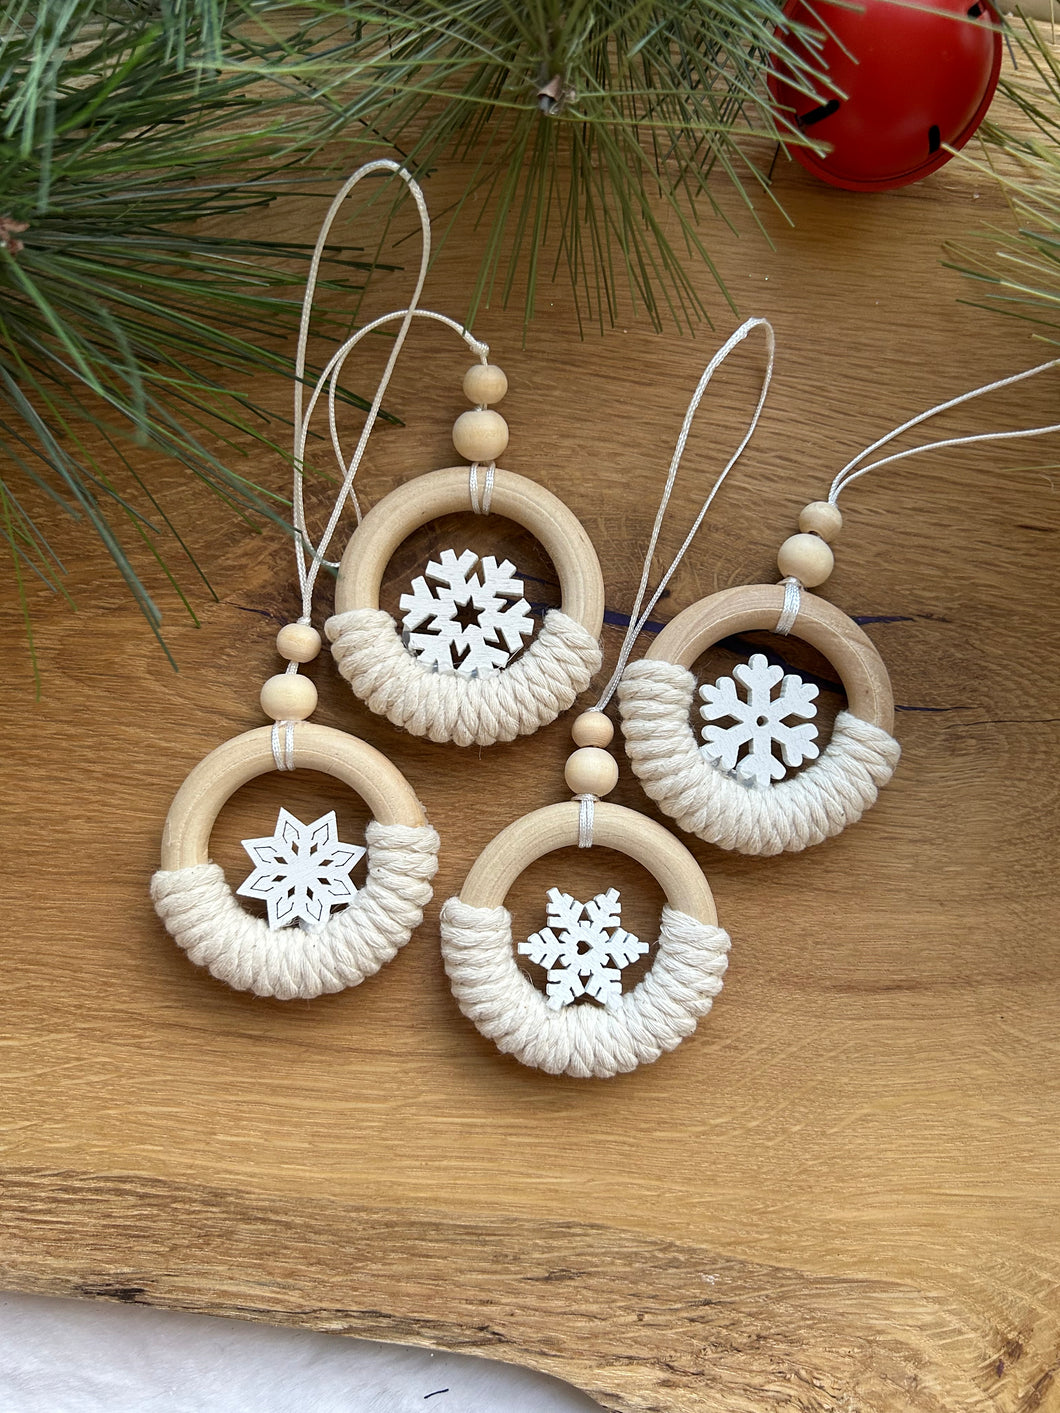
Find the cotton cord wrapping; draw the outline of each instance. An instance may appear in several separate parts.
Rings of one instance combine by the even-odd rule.
[[[328,619],[325,628],[339,672],[369,709],[413,734],[438,742],[485,746],[535,732],[573,704],[578,695],[587,688],[601,661],[600,644],[582,625],[558,609],[547,612],[542,628],[519,659],[502,671],[482,678],[435,672],[406,650],[394,617],[379,609],[355,609]]]
[[[485,476],[483,490],[480,498],[478,483],[479,463],[472,463],[469,469],[469,496],[472,512],[476,515],[486,515],[490,513],[495,477],[496,463],[491,461],[485,469]]]
[[[160,919],[192,961],[235,989],[282,1000],[308,999],[358,985],[392,959],[421,921],[424,906],[430,900],[439,847],[438,833],[429,826],[383,825],[374,820],[367,825],[368,879],[347,908],[333,915],[323,927],[307,930],[294,926],[272,930],[263,919],[245,912],[230,888],[219,865],[211,862],[175,870],[158,870],[151,881],[151,895]]]
[[[476,908],[451,897],[441,911],[442,956],[454,995],[463,1014],[496,1045],[525,1065],[578,1078],[608,1078],[654,1061],[690,1036],[721,990],[731,941],[725,931],[666,906],[662,911],[657,953],[650,970],[633,990],[623,994],[606,1007],[580,1003],[553,1010],[518,967],[514,956],[511,915],[506,908]]]
[[[578,847],[582,849],[591,848],[593,844],[595,809],[595,803],[598,797],[591,794],[583,794],[576,797],[579,802]]]
[[[271,748],[276,770],[280,772],[295,770],[294,755],[294,721],[276,721],[273,726],[271,734]]]
[[[789,577],[784,580],[785,591],[783,605],[774,631],[779,635],[786,636],[790,634],[796,623],[801,604],[801,593],[802,587],[798,579]]]
[[[845,710],[838,715],[829,743],[818,759],[800,773],[761,789],[749,786],[724,772],[699,751],[690,721],[697,679],[686,669],[664,661],[646,660],[629,665],[618,691],[626,749],[633,769],[647,794],[684,830],[723,848],[765,856],[804,849],[837,834],[861,817],[893,775],[900,756],[900,746],[887,732]]]

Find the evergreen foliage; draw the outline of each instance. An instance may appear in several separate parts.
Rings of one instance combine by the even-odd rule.
[[[796,34],[816,53],[821,37],[784,19],[781,0],[531,0],[400,0],[396,3],[316,4],[321,22],[344,15],[356,21],[355,33],[314,64],[313,80],[330,98],[326,132],[394,141],[411,171],[422,176],[453,159],[470,164],[470,180],[451,218],[470,212],[487,230],[486,251],[468,313],[471,320],[482,301],[520,294],[531,319],[539,282],[565,270],[580,310],[602,322],[615,319],[623,285],[657,326],[669,319],[686,326],[706,315],[690,265],[712,264],[700,221],[702,206],[721,216],[708,182],[721,171],[749,205],[770,195],[766,176],[747,155],[746,138],[757,135],[805,140],[774,117],[762,79],[769,57],[778,55],[812,92],[814,71],[788,41]],[[540,268],[549,234],[556,234],[553,264]]]
[[[162,561],[167,538],[179,537],[141,474],[137,444],[161,449],[237,512],[278,516],[270,496],[239,470],[235,444],[268,437],[267,421],[239,387],[254,370],[290,375],[301,249],[268,239],[208,234],[207,218],[227,217],[226,230],[266,226],[242,220],[307,178],[306,161],[341,137],[344,169],[373,153],[397,151],[421,179],[452,158],[468,163],[469,182],[450,220],[486,222],[485,257],[470,306],[520,293],[530,319],[540,282],[565,268],[581,311],[602,321],[616,316],[624,285],[653,320],[689,324],[705,314],[689,265],[710,259],[700,208],[716,209],[709,179],[723,172],[748,202],[769,189],[733,134],[777,135],[761,79],[770,50],[803,65],[772,32],[784,24],[780,0],[420,0],[391,4],[316,0],[297,6],[273,0],[12,0],[0,25],[0,519],[24,605],[29,574],[62,592],[63,569],[39,523],[44,496],[97,533],[157,633],[160,615],[136,569],[143,553]],[[330,284],[345,295],[356,289],[349,260]],[[137,492],[131,497],[107,476],[119,464]],[[556,263],[541,267],[551,235]]]
[[[1040,337],[1060,344],[1060,60],[1045,33],[1031,20],[1021,27],[1012,26],[1009,33],[1016,63],[1014,76],[1003,76],[998,89],[1017,110],[1019,127],[1003,125],[990,116],[980,130],[986,156],[982,171],[1000,182],[1014,219],[1014,228],[991,228],[977,239],[950,244],[947,264],[987,287],[979,304],[1037,324]]]

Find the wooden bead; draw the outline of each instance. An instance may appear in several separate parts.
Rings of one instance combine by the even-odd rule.
[[[269,678],[262,687],[260,697],[261,709],[275,721],[302,721],[309,717],[317,706],[318,696],[316,687],[308,678],[300,674],[277,674]]]
[[[279,630],[276,641],[277,650],[282,657],[291,662],[306,663],[314,659],[321,651],[322,641],[319,632],[309,624],[292,623],[286,625]]]
[[[499,413],[486,409],[478,409],[465,412],[458,417],[453,428],[453,441],[458,453],[470,463],[486,463],[493,462],[502,455],[508,445],[509,433],[507,423]]]
[[[785,540],[778,551],[777,564],[782,576],[797,578],[804,587],[812,588],[825,582],[832,573],[834,566],[834,556],[827,543],[816,534],[798,533]]]
[[[589,794],[600,797],[611,793],[618,781],[619,772],[617,761],[610,753],[597,747],[588,746],[577,749],[566,761],[564,775],[567,784],[575,795]]]
[[[613,740],[614,728],[608,717],[602,711],[590,710],[580,714],[573,722],[571,732],[575,744],[580,747],[606,747]]]
[[[496,403],[503,399],[508,389],[508,380],[502,369],[492,364],[476,364],[470,368],[464,376],[463,389],[469,401],[476,405]]]
[[[843,522],[842,514],[837,506],[829,502],[816,501],[806,505],[799,514],[798,523],[800,531],[815,534],[829,543],[835,539],[841,530]]]

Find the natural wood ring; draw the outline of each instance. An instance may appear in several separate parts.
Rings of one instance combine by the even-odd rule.
[[[802,639],[823,653],[835,667],[847,695],[849,712],[891,734],[895,724],[893,694],[887,670],[873,642],[853,620],[829,602],[802,589],[798,615],[790,635]],[[713,595],[686,608],[663,629],[645,653],[645,660],[665,661],[690,670],[697,657],[720,640],[738,631],[775,630],[784,605],[784,584],[736,586]]]
[[[221,808],[242,785],[277,768],[272,749],[272,726],[255,728],[221,744],[192,769],[173,799],[162,834],[161,869],[175,870],[208,863],[210,836]],[[381,824],[419,827],[426,823],[424,812],[407,780],[383,754],[365,742],[335,729],[300,721],[293,726],[293,768],[320,771],[344,782],[365,801],[374,818]]]
[[[382,580],[388,564],[398,546],[420,527],[439,516],[470,509],[469,466],[456,466],[418,476],[389,493],[368,512],[348,542],[339,567],[336,588],[336,615],[359,609],[378,610]],[[555,566],[560,583],[562,611],[597,639],[602,629],[604,606],[603,578],[597,554],[585,530],[569,508],[547,489],[521,475],[498,468],[494,474],[491,511],[519,523],[539,540]]]
[[[717,926],[717,914],[712,892],[695,858],[675,836],[655,821],[625,807],[598,801],[594,807],[593,844],[619,851],[644,866],[659,882],[671,907],[707,925]],[[578,844],[580,804],[573,801],[546,806],[514,821],[488,844],[471,868],[459,896],[463,903],[476,908],[499,908],[518,877],[532,863],[549,852]]]

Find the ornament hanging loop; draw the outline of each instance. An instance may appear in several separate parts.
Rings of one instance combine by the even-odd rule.
[[[642,573],[615,669],[596,703],[595,710],[602,712],[610,701],[621,679],[636,641],[694,539],[714,499],[729,473],[739,460],[753,435],[764,407],[773,375],[776,343],[773,327],[766,319],[755,317],[747,320],[735,331],[709,362],[697,385],[685,415],[668,471],[645,557]],[[738,446],[716,479],[676,554],[645,605],[647,586],[662,527],[695,416],[715,372],[755,329],[761,329],[766,339],[767,361],[759,395],[747,428]]]

